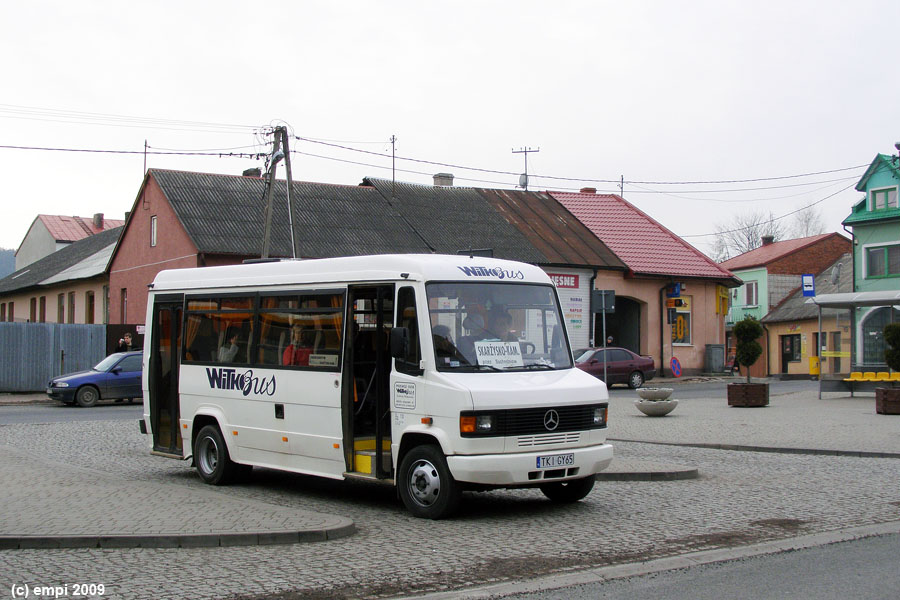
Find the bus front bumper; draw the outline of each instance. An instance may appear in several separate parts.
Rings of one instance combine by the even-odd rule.
[[[592,446],[579,448],[550,450],[540,452],[467,456],[455,455],[446,457],[449,468],[456,481],[501,486],[512,486],[547,483],[554,481],[577,479],[595,475],[607,467],[613,458],[613,447],[609,444],[601,444]]]

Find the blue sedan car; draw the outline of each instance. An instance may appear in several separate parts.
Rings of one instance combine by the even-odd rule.
[[[59,376],[50,381],[46,392],[50,398],[68,404],[77,404],[82,407],[92,407],[101,399],[127,399],[131,401],[135,398],[142,398],[141,378],[142,372],[142,351],[111,354],[89,370]]]

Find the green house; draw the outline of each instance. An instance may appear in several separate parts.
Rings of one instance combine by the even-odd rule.
[[[843,226],[852,230],[853,242],[853,268],[854,292],[875,292],[900,290],[900,206],[898,202],[898,188],[900,184],[900,163],[897,156],[878,154],[855,187],[866,195],[853,206],[851,214],[843,221]],[[885,306],[857,308],[854,320],[857,343],[854,364],[862,366],[884,365],[882,331],[885,324],[894,321],[900,321],[900,309]]]

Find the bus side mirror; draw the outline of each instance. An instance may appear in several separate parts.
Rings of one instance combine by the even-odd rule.
[[[393,327],[390,332],[390,353],[393,358],[404,360],[408,356],[409,338],[409,332],[407,327]]]

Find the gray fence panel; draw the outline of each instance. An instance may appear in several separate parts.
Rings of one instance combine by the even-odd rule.
[[[0,323],[0,392],[36,392],[44,390],[49,379],[61,374],[87,369],[101,360],[105,355],[106,325],[90,325],[43,323]]]

